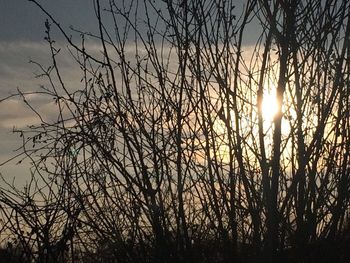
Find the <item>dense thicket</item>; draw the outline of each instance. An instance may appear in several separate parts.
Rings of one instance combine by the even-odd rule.
[[[51,51],[51,65],[40,65],[45,83],[39,93],[53,98],[57,113],[55,121],[42,120],[42,124],[18,131],[23,138],[23,154],[33,165],[27,185],[22,189],[6,184],[0,191],[2,234],[8,236],[9,250],[28,261],[51,262],[176,262],[188,260],[202,262],[227,261],[264,255],[268,263],[290,253],[306,260],[316,258],[316,254],[340,240],[345,245],[349,209],[350,105],[349,96],[350,58],[350,2],[346,0],[276,0],[270,1],[250,0],[239,3],[228,0],[134,1],[94,0],[97,32],[73,31],[73,38],[37,1],[31,0],[49,16],[46,25],[46,39]],[[52,39],[52,31],[61,32],[66,38],[66,44],[80,69],[80,86],[69,86],[59,64],[60,45]],[[271,96],[276,98],[276,109],[270,117],[267,102]],[[346,255],[345,247],[335,253],[338,261]],[[26,104],[26,94],[20,93]]]

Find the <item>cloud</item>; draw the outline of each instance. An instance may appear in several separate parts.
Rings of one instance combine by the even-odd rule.
[[[40,85],[47,85],[44,79],[35,78],[35,73],[39,73],[38,68],[33,64],[29,63],[30,60],[35,60],[46,66],[50,64],[49,48],[46,42],[22,41],[0,41],[0,78],[0,164],[15,155],[13,151],[21,145],[21,141],[18,136],[12,133],[13,127],[22,128],[28,125],[39,124],[40,120],[28,107],[20,96],[15,97],[5,100],[2,99],[18,92],[17,89],[28,95],[25,96],[27,101],[36,109],[43,114],[46,119],[53,119],[57,114],[56,109],[53,105],[52,98],[36,94],[28,94],[31,92],[38,90]],[[0,172],[6,173],[6,171],[18,173],[21,170],[11,162],[0,168]],[[67,62],[63,63],[64,70],[70,73],[70,77],[74,76],[74,72],[68,60],[62,60]]]
[[[0,103],[0,127],[7,129],[10,129],[15,126],[23,127],[28,124],[33,124],[35,123],[35,119],[25,106],[24,103],[22,103],[18,100],[11,99]]]

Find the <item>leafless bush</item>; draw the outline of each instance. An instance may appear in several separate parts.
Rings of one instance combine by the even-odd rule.
[[[52,63],[49,67],[39,65],[48,84],[39,92],[53,98],[58,113],[56,122],[42,121],[41,125],[18,131],[23,138],[23,153],[33,164],[30,183],[22,191],[9,184],[1,189],[0,196],[3,230],[20,242],[27,261],[50,262],[97,262],[176,262],[190,259],[200,261],[228,260],[240,254],[265,254],[271,261],[281,251],[291,247],[301,251],[308,244],[325,239],[334,241],[341,238],[349,207],[349,60],[349,1],[248,1],[241,7],[235,7],[234,1],[130,1],[94,1],[99,33],[73,32],[82,36],[77,43],[40,4],[32,0],[48,17],[46,24],[46,39],[50,47]],[[68,88],[57,61],[61,51],[50,35],[53,27],[65,36],[72,57],[81,68],[81,86]],[[275,94],[277,107],[270,120],[263,104],[269,93]]]

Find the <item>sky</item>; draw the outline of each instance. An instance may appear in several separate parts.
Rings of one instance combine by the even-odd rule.
[[[2,99],[18,91],[27,92],[38,90],[43,81],[34,77],[40,70],[32,63],[28,63],[32,60],[44,65],[49,65],[50,61],[48,43],[44,40],[45,34],[45,26],[46,16],[35,4],[27,0],[0,0],[0,165],[16,154],[15,149],[22,145],[18,134],[13,134],[13,128],[23,128],[31,124],[39,124],[39,121],[20,100],[12,99],[4,101]],[[70,26],[84,31],[97,32],[96,21],[92,0],[38,0],[41,5],[57,20],[64,29],[69,30]],[[29,163],[16,164],[15,160],[0,167],[0,172],[5,178],[10,179],[14,177],[22,182],[29,177]],[[73,60],[69,60],[64,54],[60,62],[62,70],[67,79],[65,81],[74,85],[80,79],[76,76],[79,72]],[[56,115],[48,100],[35,96],[29,96],[28,100],[49,118]],[[64,43],[63,35],[53,28],[54,39],[59,43]],[[241,13],[238,8],[237,14]]]
[[[31,2],[27,0],[0,0],[0,162],[1,164],[17,153],[13,151],[21,145],[21,141],[18,135],[12,132],[14,127],[20,128],[30,124],[34,124],[39,122],[22,102],[14,99],[4,101],[1,100],[11,94],[17,93],[17,88],[24,92],[37,90],[42,81],[34,77],[38,72],[38,68],[32,63],[28,62],[34,60],[43,64],[48,63],[48,46],[44,39],[45,35],[45,25],[46,17],[40,9]],[[82,0],[41,0],[40,2],[60,23],[66,30],[72,25],[77,28],[81,28],[93,30],[95,23],[95,17],[93,11],[92,1]],[[17,180],[21,181],[27,177],[29,165],[25,163],[18,166],[14,161],[0,167],[0,172],[5,178],[9,179],[16,176]],[[31,102],[45,111],[47,115],[53,115],[56,113],[51,111],[48,102],[34,96],[30,98]],[[68,74],[72,61],[66,61],[64,65]],[[62,35],[55,33],[55,40],[59,42],[63,40]]]

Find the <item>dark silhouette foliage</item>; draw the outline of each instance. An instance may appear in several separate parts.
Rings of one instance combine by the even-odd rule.
[[[350,3],[346,0],[251,0],[240,2],[227,0],[135,1],[93,0],[97,32],[89,32],[72,28],[70,32],[64,30],[39,1],[29,0],[47,15],[45,29],[51,60],[49,66],[33,62],[41,70],[42,88],[34,94],[50,99],[50,107],[57,109],[57,116],[50,120],[26,98],[31,94],[23,92],[16,94],[40,118],[40,123],[17,131],[24,142],[18,157],[33,164],[25,187],[18,187],[3,180],[0,190],[1,235],[7,240],[15,240],[22,251],[19,259],[8,249],[1,250],[4,259],[25,262],[349,262],[350,152],[350,38]],[[67,49],[79,70],[74,83],[65,74],[61,59]],[[54,34],[63,34],[66,43],[55,42]]]

